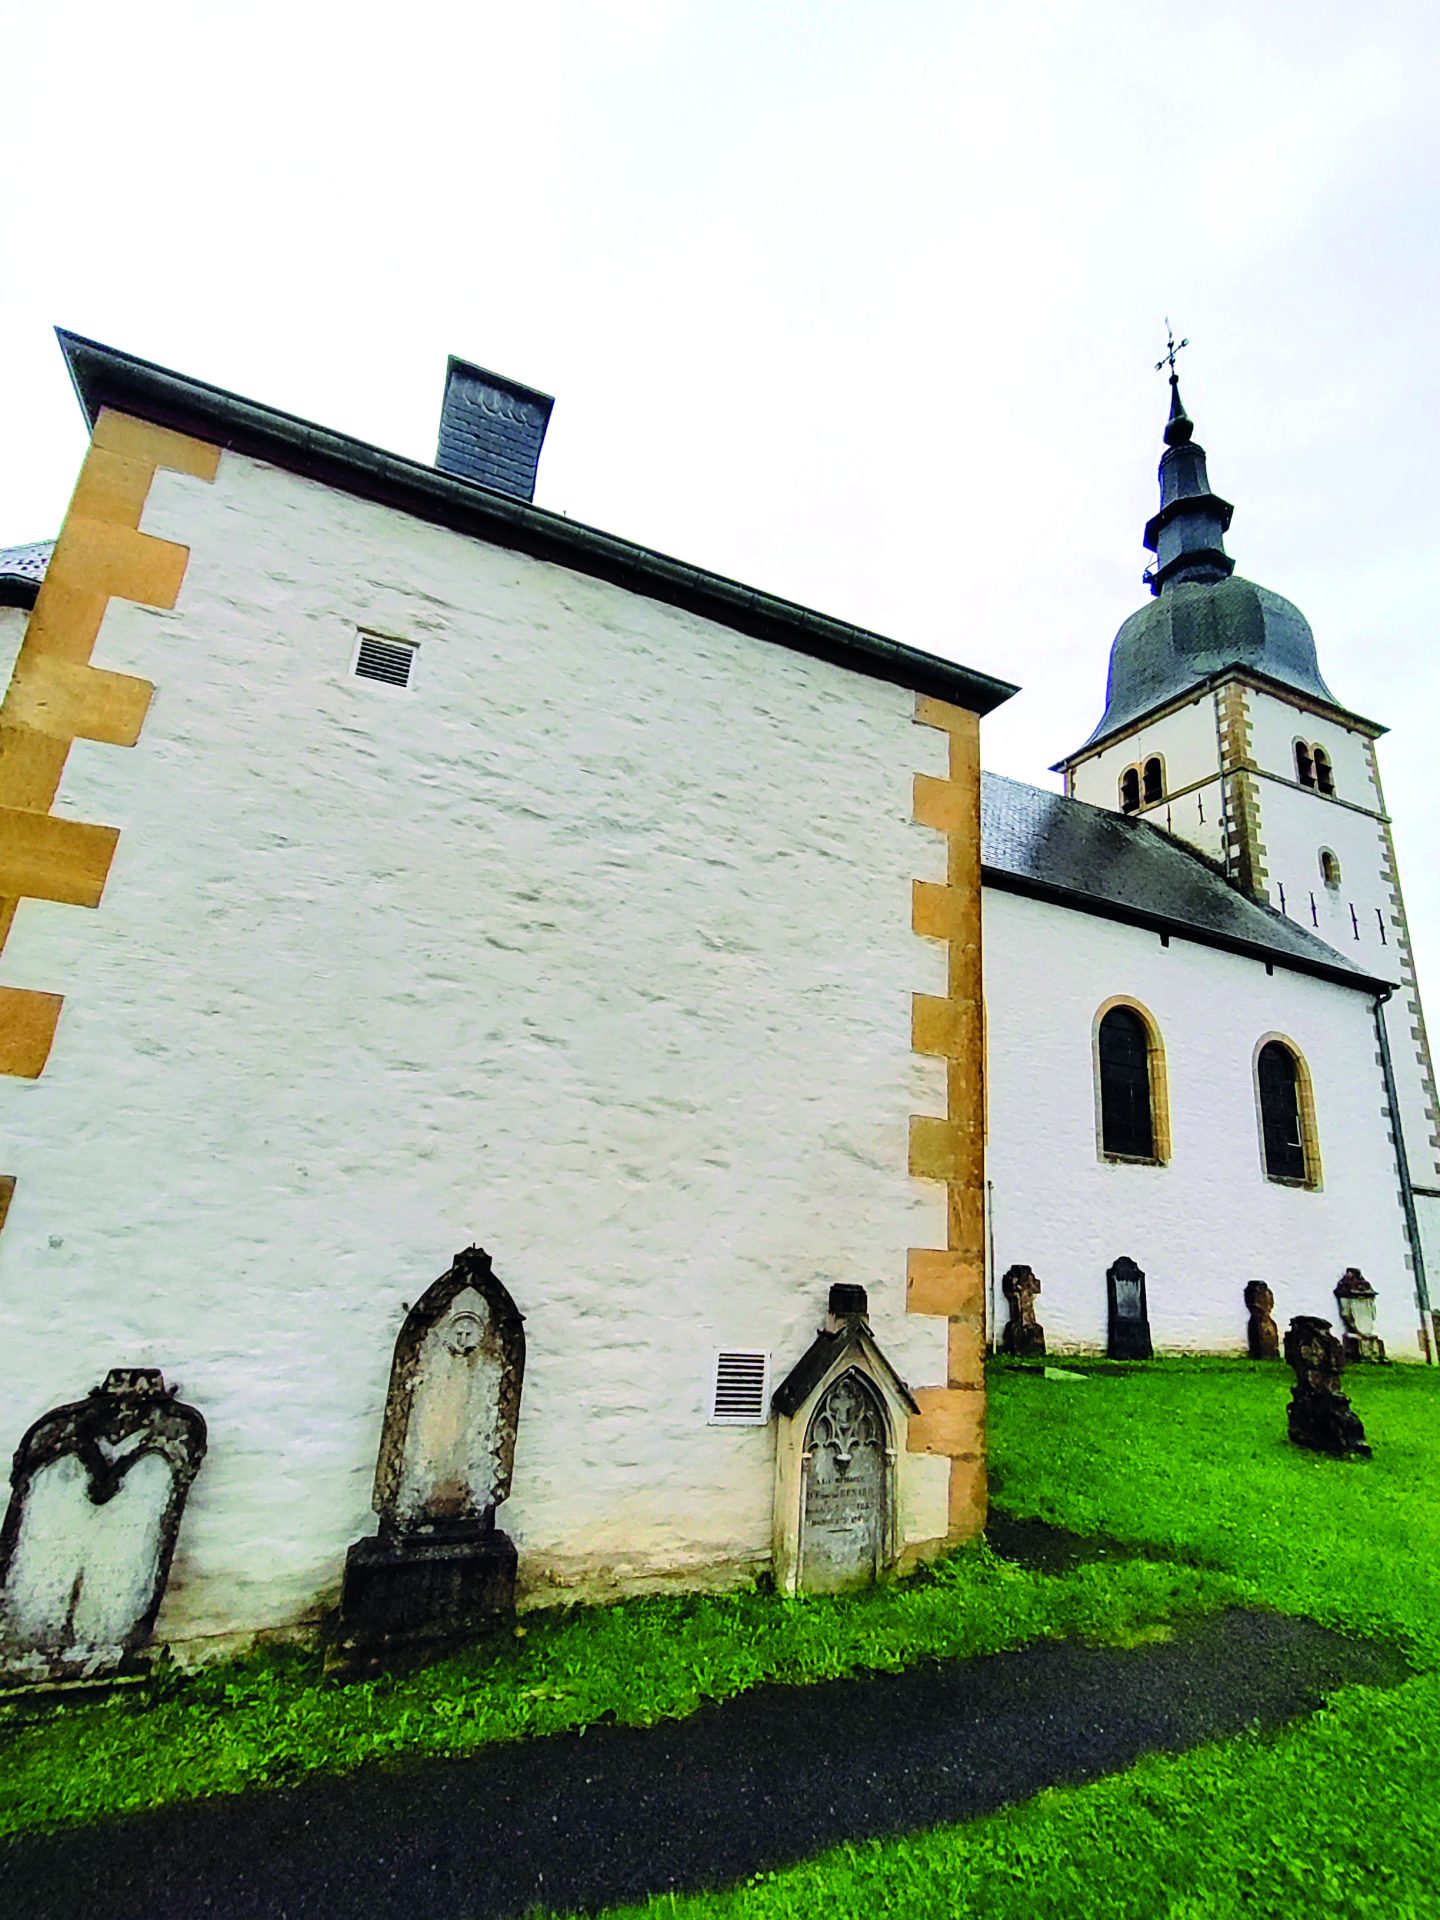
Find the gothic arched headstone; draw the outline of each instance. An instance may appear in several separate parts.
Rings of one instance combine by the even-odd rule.
[[[513,1611],[516,1562],[515,1546],[494,1525],[495,1509],[509,1494],[525,1359],[523,1320],[482,1248],[464,1250],[410,1311],[396,1339],[372,1500],[380,1522],[378,1536],[354,1543],[347,1558],[340,1616],[344,1630],[364,1640],[443,1633],[470,1619]]]

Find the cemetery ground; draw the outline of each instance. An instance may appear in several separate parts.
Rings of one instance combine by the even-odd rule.
[[[827,1701],[893,1697],[896,1749],[904,1753],[907,1714],[932,1686],[983,1700],[1013,1676],[1030,1697],[1027,1755],[995,1751],[986,1764],[1058,1783],[979,1817],[909,1830],[869,1820],[863,1792],[831,1811],[841,1843],[805,1859],[784,1848],[723,1891],[664,1892],[628,1912],[655,1920],[848,1914],[1028,1916],[1435,1915],[1440,1897],[1440,1380],[1420,1367],[1353,1368],[1345,1381],[1376,1450],[1372,1462],[1338,1462],[1300,1452],[1284,1436],[1290,1372],[1276,1363],[1165,1360],[1138,1367],[1064,1361],[1078,1381],[1002,1364],[992,1368],[992,1494],[1002,1523],[992,1548],[964,1549],[934,1570],[851,1597],[786,1601],[764,1593],[666,1598],[522,1619],[518,1629],[407,1674],[339,1685],[299,1653],[252,1660],[0,1722],[0,1909],[18,1914],[51,1911],[34,1876],[50,1842],[116,1865],[150,1834],[149,1892],[163,1901],[168,1865],[159,1837],[204,1814],[213,1832],[268,1834],[301,1781],[313,1805],[378,1780],[392,1800],[414,1780],[414,1827],[425,1825],[428,1769],[436,1759],[512,1755],[535,1768],[585,1743],[532,1739],[567,1729],[680,1721],[657,1737],[681,1738],[688,1716],[785,1709],[821,1744]],[[1096,1763],[1095,1724],[1138,1714],[1157,1690],[1172,1697],[1172,1750]],[[1259,1688],[1253,1726],[1216,1721],[1206,1700],[1243,1690],[1247,1667]],[[1333,1639],[1305,1640],[1302,1618],[1352,1638],[1337,1670]],[[346,1913],[324,1898],[244,1911]],[[407,1911],[448,1914],[417,1881]],[[303,1888],[306,1833],[294,1834],[295,1885]],[[639,1753],[648,1735],[603,1734]],[[706,1875],[679,1873],[675,1885],[705,1888]],[[996,1718],[998,1742],[1022,1722]],[[932,1666],[979,1655],[975,1668]]]

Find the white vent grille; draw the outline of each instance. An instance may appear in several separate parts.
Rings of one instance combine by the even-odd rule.
[[[765,1425],[769,1416],[769,1353],[762,1350],[718,1350],[716,1355],[709,1423],[724,1425]]]
[[[354,663],[354,674],[401,688],[408,686],[416,652],[414,645],[363,632],[360,636]]]

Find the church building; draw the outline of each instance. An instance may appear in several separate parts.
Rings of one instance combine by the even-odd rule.
[[[92,439],[58,538],[0,552],[0,1364],[16,1464],[0,1548],[0,1668],[21,1679],[109,1671],[159,1643],[192,1660],[272,1634],[386,1631],[444,1605],[535,1605],[774,1576],[782,1587],[834,1588],[945,1550],[985,1524],[984,1364],[1021,1271],[1050,1351],[1246,1351],[1246,1285],[1269,1287],[1276,1317],[1334,1312],[1341,1273],[1363,1276],[1392,1359],[1436,1360],[1424,1251],[1440,1262],[1440,1119],[1374,747],[1382,728],[1341,705],[1322,680],[1310,626],[1289,601],[1233,575],[1219,500],[1173,381],[1147,605],[1119,629],[1101,721],[1057,766],[1064,793],[980,772],[980,725],[1012,685],[551,513],[533,502],[549,397],[453,359],[433,467],[408,460],[73,335],[60,341]]]

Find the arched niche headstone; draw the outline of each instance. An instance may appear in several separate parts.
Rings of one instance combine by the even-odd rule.
[[[883,1353],[869,1327],[865,1289],[841,1284],[831,1288],[827,1315],[813,1342],[771,1397],[777,1419],[774,1557],[777,1585],[784,1591],[840,1591],[869,1584],[898,1557],[898,1477],[906,1422],[919,1406]]]
[[[409,1312],[395,1343],[372,1501],[379,1519],[379,1534],[356,1542],[348,1553],[341,1605],[341,1629],[355,1640],[371,1641],[440,1635],[482,1618],[514,1612],[516,1548],[494,1523],[496,1509],[510,1489],[525,1359],[523,1319],[482,1248],[464,1250]]]
[[[1107,1271],[1108,1330],[1107,1353],[1111,1359],[1150,1360],[1153,1356],[1145,1275],[1132,1258],[1122,1255]]]
[[[196,1409],[178,1400],[157,1369],[115,1369],[85,1399],[51,1410],[26,1432],[14,1456],[11,1497],[0,1536],[0,1662],[11,1678],[36,1680],[104,1677],[136,1665],[148,1643],[166,1587],[185,1501],[207,1450],[206,1424]]]

